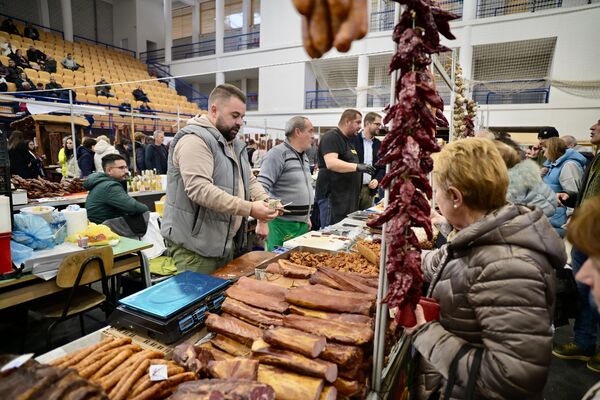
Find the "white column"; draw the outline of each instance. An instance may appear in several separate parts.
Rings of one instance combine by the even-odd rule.
[[[194,3],[192,13],[192,43],[196,43],[200,41],[200,1],[198,0],[194,0]]]
[[[171,51],[172,43],[172,0],[164,0],[164,14],[165,48],[165,63],[170,64],[172,60],[172,55]]]
[[[216,86],[220,85],[225,83],[225,77],[224,72],[216,72],[215,81]]]
[[[72,17],[71,0],[61,0],[61,4],[62,18],[63,25],[64,39],[68,41],[73,41],[73,28]]]
[[[241,88],[240,88],[243,93],[247,95],[247,88],[248,78],[242,78],[241,81]]]
[[[367,55],[360,55],[358,58],[357,83],[357,96],[356,107],[360,110],[367,107],[368,82],[369,72],[369,59]]]
[[[41,18],[41,25],[48,27],[50,27],[50,20],[49,11],[48,0],[40,0],[39,5],[40,14]]]
[[[252,18],[252,13],[251,0],[243,0],[242,3],[242,16],[243,20],[242,33],[246,34],[250,32],[250,26]]]
[[[216,0],[215,3],[215,47],[215,52],[217,57],[221,57],[223,53],[224,43],[224,0]]]
[[[476,20],[477,10],[477,0],[465,0],[463,4],[463,11],[462,20],[466,23],[463,30],[462,41],[461,48],[460,46],[459,62],[462,68],[462,74],[464,79],[468,80],[472,80],[472,62],[473,50],[471,33],[472,27],[472,21]]]

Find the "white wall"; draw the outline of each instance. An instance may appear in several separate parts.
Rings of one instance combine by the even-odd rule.
[[[146,52],[146,40],[156,42],[159,49],[164,48],[165,38],[164,15],[163,0],[136,0],[136,28],[137,26],[136,35],[136,48],[138,52]]]
[[[130,50],[137,51],[136,20],[136,0],[120,0],[113,3],[113,40],[115,45],[120,46],[122,39],[128,39],[128,49]]]

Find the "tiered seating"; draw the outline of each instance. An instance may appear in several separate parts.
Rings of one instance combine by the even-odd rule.
[[[57,71],[54,75],[57,82],[68,88],[73,88],[77,94],[77,101],[106,105],[117,106],[127,98],[135,109],[143,103],[134,101],[132,91],[139,85],[135,83],[118,84],[124,82],[152,79],[148,73],[146,65],[128,53],[109,49],[93,44],[65,41],[60,35],[40,30],[40,41],[34,41],[27,38],[0,32],[0,36],[8,37],[14,49],[21,48],[25,53],[31,43],[38,49],[57,60]],[[180,114],[197,114],[201,111],[196,104],[189,102],[185,96],[178,95],[175,90],[158,81],[139,83],[151,101],[150,105],[156,114],[172,118],[176,117],[165,113],[177,113],[178,106]],[[168,132],[174,132],[173,122],[169,121],[156,123],[149,119],[135,118],[136,130],[152,130],[159,127]],[[103,76],[112,86],[113,98],[96,96],[95,87],[84,87],[95,85]],[[50,73],[33,69],[26,69],[27,76],[35,83],[42,82],[44,85],[50,81]],[[71,53],[77,62],[84,67],[76,71],[65,69],[61,63],[67,53]],[[112,119],[115,124],[130,123],[130,119],[114,115]],[[108,116],[95,119],[103,125],[109,123]],[[0,56],[3,64],[8,65],[8,57]],[[9,84],[9,91],[16,91],[16,85]],[[24,27],[16,23],[22,33]]]

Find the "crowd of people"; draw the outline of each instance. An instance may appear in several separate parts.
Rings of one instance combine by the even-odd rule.
[[[593,300],[600,301],[600,247],[597,242],[600,213],[600,156],[582,150],[573,136],[560,136],[556,129],[548,126],[538,132],[538,144],[524,149],[507,135],[485,132],[447,144],[434,157],[433,181],[436,208],[430,218],[443,237],[433,250],[422,253],[422,269],[429,295],[442,304],[439,321],[426,321],[422,307],[416,306],[417,324],[406,328],[417,352],[415,398],[428,399],[444,390],[450,398],[464,398],[471,392],[487,398],[541,399],[552,356],[584,361],[589,369],[600,373],[600,353],[596,350],[599,316]],[[167,174],[166,198],[160,231],[178,270],[211,273],[229,262],[246,247],[246,225],[250,216],[256,220],[256,235],[266,240],[268,251],[305,232],[340,222],[349,213],[372,206],[380,195],[380,184],[385,172],[378,159],[379,140],[375,137],[383,131],[381,114],[350,109],[342,112],[337,127],[323,134],[316,147],[314,126],[307,116],[293,116],[285,125],[285,140],[267,150],[263,143],[246,143],[238,138],[246,110],[246,95],[234,86],[226,84],[217,86],[209,96],[207,114],[190,119],[165,147],[163,131],[154,132],[152,143],[146,143],[143,133],[135,134],[136,149],[113,145],[108,137],[84,138],[79,148],[67,137],[59,154],[62,175],[86,177],[85,186],[90,192],[86,206],[94,222],[147,212],[147,207],[128,196],[124,184],[134,161],[138,169],[152,169]],[[566,321],[557,317],[563,292],[557,291],[557,278],[566,274],[577,279],[576,305],[571,316],[575,321],[573,342],[553,346],[553,329]],[[10,146],[14,172],[31,177],[41,172],[39,160],[21,133],[12,133]],[[600,120],[590,127],[592,145],[600,146]],[[565,246],[565,237],[573,246],[569,256]],[[312,176],[315,168],[319,171],[314,188]]]

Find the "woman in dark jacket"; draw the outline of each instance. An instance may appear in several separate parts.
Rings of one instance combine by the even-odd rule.
[[[82,142],[82,144],[77,150],[77,160],[79,168],[81,172],[81,178],[84,178],[93,173],[95,169],[94,158],[94,147],[96,144],[96,140],[89,137],[85,137]]]
[[[423,255],[422,268],[425,280],[430,282],[429,295],[440,303],[440,320],[425,322],[422,306],[416,306],[417,324],[406,330],[421,358],[418,369],[415,398],[428,399],[433,394],[444,393],[453,360],[457,358],[455,383],[450,389],[452,399],[464,399],[470,372],[474,375],[474,398],[499,399],[541,399],[551,360],[552,342],[552,322],[555,293],[554,269],[563,267],[566,260],[564,245],[540,209],[507,203],[508,174],[505,164],[491,140],[479,138],[468,138],[446,145],[435,158],[433,176],[436,192],[436,203],[454,230],[448,237],[448,243],[440,248]],[[471,369],[479,355],[481,360],[479,368]]]
[[[24,179],[29,179],[36,178],[40,175],[37,172],[37,167],[33,159],[30,155],[27,143],[24,139],[24,134],[20,131],[13,131],[9,139],[8,145],[10,166],[11,174],[17,175]]]
[[[134,137],[135,139],[135,155],[136,169],[138,172],[146,169],[145,160],[146,140],[146,136],[140,132],[136,132]]]

